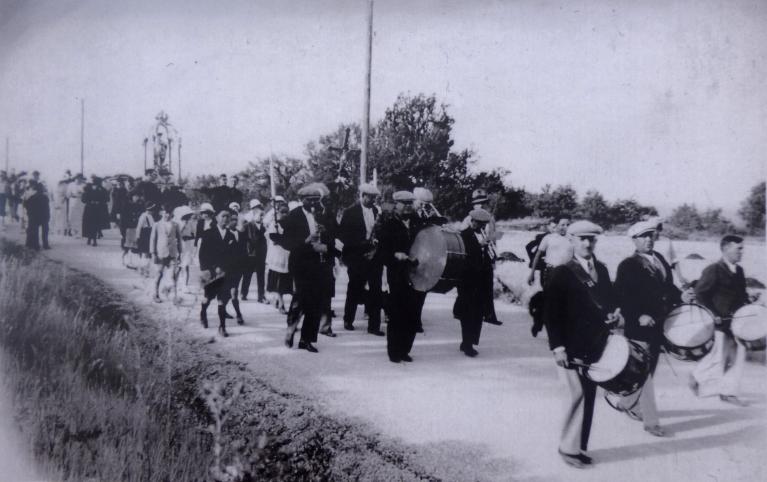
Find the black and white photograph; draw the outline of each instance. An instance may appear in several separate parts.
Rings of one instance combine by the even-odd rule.
[[[759,481],[767,480],[767,246],[765,236],[767,161],[767,0],[0,0],[0,482],[183,482],[348,481],[396,482]]]

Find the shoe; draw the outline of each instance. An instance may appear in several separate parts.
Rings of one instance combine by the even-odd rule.
[[[580,454],[566,454],[560,450],[559,453],[565,463],[572,467],[580,469],[584,468],[586,464],[581,460]]]
[[[318,353],[318,351],[311,343],[302,341],[299,341],[298,348],[298,349],[302,349],[306,350],[311,353]]]
[[[389,355],[389,360],[393,363],[400,363],[400,358]]]
[[[244,325],[244,321],[243,317],[238,315],[236,321],[238,325]]]
[[[728,403],[741,407],[748,407],[749,405],[748,403],[744,401],[739,399],[737,396],[731,395],[720,395],[720,400],[726,403]]]
[[[418,326],[417,328],[416,326],[416,333],[424,333],[424,330],[422,326]]]
[[[223,337],[227,337],[229,336],[227,332],[225,327],[221,326],[218,329],[218,334]]]
[[[656,426],[644,427],[645,431],[654,436],[659,437],[665,437],[668,435],[667,434],[663,428],[659,425],[654,425]]]
[[[354,331],[355,329],[352,323],[346,323],[345,321],[344,325],[344,329],[350,331]]]
[[[285,343],[286,347],[291,348],[293,347],[294,341],[294,336],[295,332],[292,333],[290,332],[286,334],[286,335],[284,343]]]
[[[408,355],[403,355],[400,357],[401,361],[406,362],[413,362],[413,358]]]
[[[479,354],[477,350],[475,350],[472,346],[468,346],[463,349],[462,350],[466,356],[471,357],[475,357]]]
[[[503,324],[504,323],[496,319],[488,319],[483,321],[486,323],[499,326]]]
[[[201,311],[201,313],[200,320],[203,327],[203,328],[207,329],[208,327],[208,322],[206,313],[203,311]]]
[[[320,334],[333,338],[337,336],[337,335],[330,330],[326,330],[328,331],[320,331]]]
[[[593,463],[593,459],[589,456],[582,452],[577,456],[581,462],[585,465],[592,465]]]
[[[279,309],[279,313],[283,315],[287,315],[288,314],[288,310],[287,312],[284,307],[280,307]]]
[[[377,336],[385,336],[385,332],[379,329],[380,330],[368,330],[367,332],[370,334]]]
[[[160,295],[155,294],[153,298],[153,301],[157,303],[162,303],[162,299],[158,296]]]
[[[269,302],[264,298],[262,297],[258,299],[257,302],[263,304],[269,304]]]
[[[247,301],[248,299],[246,295],[241,295],[241,300],[243,301]]]
[[[641,421],[644,419],[643,418],[642,414],[634,409],[623,409],[624,413],[630,418],[637,421]]]
[[[52,248],[49,246],[43,246],[43,250],[49,250]]]
[[[231,315],[227,312],[225,315],[225,319],[234,319],[234,316]]]

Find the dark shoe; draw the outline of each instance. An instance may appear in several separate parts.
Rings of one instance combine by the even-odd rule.
[[[243,301],[247,301],[248,299],[246,295],[241,295],[241,300]]]
[[[225,319],[234,319],[234,316],[231,315],[227,312],[225,315]]]
[[[637,421],[642,421],[643,419],[642,414],[639,412],[633,409],[623,409],[624,413],[630,418]]]
[[[318,351],[311,343],[302,341],[299,341],[298,348],[298,349],[302,349],[306,350],[311,353],[318,353]]]
[[[288,312],[284,307],[280,307],[279,309],[279,313],[283,315],[287,315],[288,313]]]
[[[720,400],[726,403],[729,403],[739,407],[747,407],[750,405],[746,402],[741,400],[736,396],[732,395],[720,395]]]
[[[205,312],[206,311],[201,311],[200,318],[201,323],[203,327],[207,329],[208,327],[208,323],[207,316]]]
[[[218,330],[218,334],[223,337],[227,337],[229,336],[227,332],[225,327],[221,326],[219,326]]]
[[[337,336],[337,335],[330,330],[326,330],[328,331],[321,331],[320,334],[333,338]]]
[[[485,322],[493,325],[497,325],[499,326],[503,324],[502,322],[496,319],[486,319]]]
[[[581,454],[578,454],[578,457],[583,464],[588,465],[592,465],[593,463],[593,459],[589,456],[583,453],[579,453]]]
[[[390,355],[389,358],[390,361],[394,363],[400,363],[400,358],[396,357]]]
[[[367,332],[370,334],[377,336],[385,336],[385,332],[379,329],[380,330],[368,330]]]
[[[479,354],[477,350],[476,350],[471,346],[467,346],[469,347],[466,347],[462,350],[466,356],[471,357],[475,357]]]
[[[562,458],[564,462],[572,467],[580,469],[584,468],[586,464],[581,460],[580,454],[567,454],[559,450],[559,454]]]
[[[418,326],[417,328],[416,326],[416,333],[424,333],[424,330],[422,326]]]
[[[49,250],[52,248],[49,246],[43,246],[43,250]]]
[[[665,437],[668,435],[667,434],[663,428],[659,425],[655,425],[655,426],[648,427],[644,427],[644,430],[654,436],[659,437]]]
[[[294,341],[294,337],[295,333],[293,332],[289,332],[288,334],[287,332],[285,339],[285,343],[286,347],[291,348],[293,347]]]
[[[269,303],[265,298],[262,297],[257,300],[258,303],[266,304],[270,304]]]
[[[244,325],[244,320],[242,316],[237,316],[237,317],[236,321],[238,325]]]
[[[401,361],[406,362],[413,362],[413,358],[408,355],[402,355],[401,357]]]
[[[344,329],[350,331],[354,331],[355,329],[352,323],[346,323],[345,321],[344,325]]]

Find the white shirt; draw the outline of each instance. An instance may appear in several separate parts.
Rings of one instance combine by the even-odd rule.
[[[371,239],[373,229],[375,222],[375,216],[372,208],[365,207],[365,206],[361,204],[363,217],[366,229],[366,239]]]
[[[544,259],[546,264],[555,267],[567,263],[573,256],[573,249],[570,240],[565,236],[561,235],[558,233],[550,233],[543,238],[539,246],[539,251],[545,252],[545,256]]]
[[[577,255],[575,255],[574,258],[583,268],[585,272],[590,274],[591,270],[589,264],[590,262],[595,271],[596,270],[595,266],[594,259],[593,257],[589,259],[584,258]]]
[[[317,232],[317,224],[314,215],[310,212],[308,211],[304,208],[302,208],[305,215],[307,219],[308,225],[309,225],[310,235],[315,235]]]
[[[729,269],[732,273],[736,273],[737,271],[737,264],[730,263],[729,261],[723,258],[723,260]]]

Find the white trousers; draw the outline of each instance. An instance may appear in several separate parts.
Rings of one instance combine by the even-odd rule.
[[[700,360],[692,372],[692,376],[698,385],[698,395],[702,397],[721,395],[738,396],[746,354],[746,349],[740,342],[718,330],[715,333],[714,343],[710,352]]]

